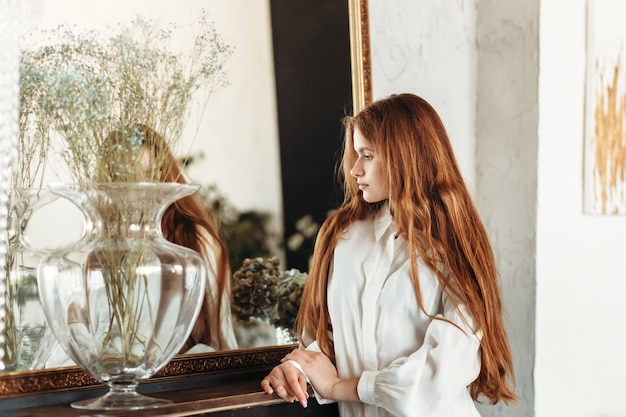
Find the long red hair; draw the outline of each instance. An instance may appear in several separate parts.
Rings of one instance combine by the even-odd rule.
[[[442,288],[451,299],[466,305],[482,336],[481,347],[481,368],[479,376],[470,386],[471,395],[475,399],[482,395],[494,404],[501,400],[509,404],[518,400],[513,390],[514,374],[512,355],[504,326],[500,288],[493,252],[485,229],[463,179],[444,125],[433,107],[420,97],[410,94],[399,94],[372,103],[355,116],[344,117],[345,141],[340,171],[344,181],[345,200],[341,208],[328,217],[319,232],[297,322],[300,335],[305,331],[316,339],[322,351],[334,360],[333,347],[328,331],[330,324],[326,292],[334,249],[343,231],[354,221],[373,216],[385,203],[369,204],[361,197],[356,181],[350,181],[350,169],[355,165],[356,157],[353,147],[353,133],[356,128],[373,144],[386,172],[390,191],[389,206],[400,236],[407,240],[411,262],[411,277],[420,309],[427,314],[423,308],[418,276],[417,263],[418,257],[436,272]],[[450,275],[444,275],[439,267],[443,263]]]

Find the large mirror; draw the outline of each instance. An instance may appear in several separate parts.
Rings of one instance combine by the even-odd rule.
[[[367,0],[353,0],[316,2],[284,0],[177,1],[131,0],[96,4],[75,0],[64,0],[64,6],[56,0],[33,0],[27,12],[29,29],[50,28],[60,24],[99,28],[130,19],[138,14],[165,23],[172,21],[186,22],[199,7],[207,10],[217,29],[234,50],[225,67],[230,84],[211,93],[207,107],[188,124],[186,135],[188,153],[197,159],[189,168],[190,176],[202,184],[213,186],[235,207],[243,212],[256,212],[269,215],[268,228],[279,237],[273,248],[280,257],[284,268],[306,269],[307,251],[289,253],[285,243],[290,235],[298,232],[296,224],[302,217],[310,215],[316,221],[320,221],[339,199],[334,182],[335,157],[341,138],[341,116],[361,107],[371,100]],[[276,346],[267,346],[204,354],[182,355],[173,361],[157,375],[155,379],[217,371],[252,368],[277,362],[293,346]],[[0,397],[7,398],[97,384],[76,366],[51,369],[0,373]]]

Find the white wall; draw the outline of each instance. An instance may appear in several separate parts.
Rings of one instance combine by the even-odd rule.
[[[585,78],[585,0],[542,0],[541,5],[539,163],[537,249],[537,349],[535,374],[536,396],[536,416],[609,417],[626,416],[626,255],[626,217],[585,215],[582,210],[584,82]],[[620,16],[626,15],[626,2],[616,2],[614,13]]]
[[[372,67],[372,82],[374,98],[381,98],[394,93],[411,92],[418,94],[431,103],[438,111],[445,123],[451,140],[457,152],[461,169],[470,187],[474,185],[474,165],[473,152],[475,141],[475,62],[474,38],[476,13],[475,1],[441,0],[369,0]]]

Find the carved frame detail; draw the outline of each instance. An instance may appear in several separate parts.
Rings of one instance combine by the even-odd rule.
[[[141,385],[156,382],[162,382],[192,376],[199,376],[217,372],[241,370],[250,370],[266,366],[272,366],[279,363],[282,358],[296,346],[294,345],[286,345],[277,347],[227,351],[204,354],[187,355],[174,359],[147,381]],[[79,367],[68,367],[43,370],[17,372],[4,374],[0,380],[0,398],[6,399],[39,393],[47,393],[71,389],[100,387],[103,385],[90,376]]]

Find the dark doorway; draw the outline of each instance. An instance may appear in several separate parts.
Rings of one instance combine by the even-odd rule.
[[[336,167],[343,141],[341,120],[344,115],[352,113],[352,96],[348,2],[344,0],[271,0],[271,9],[276,82],[281,161],[285,241],[296,232],[296,222],[305,215],[311,215],[319,225],[326,217],[329,210],[335,209],[342,200],[342,192],[336,180]],[[308,261],[312,248],[308,241],[298,251],[286,250],[287,267],[308,271]]]

